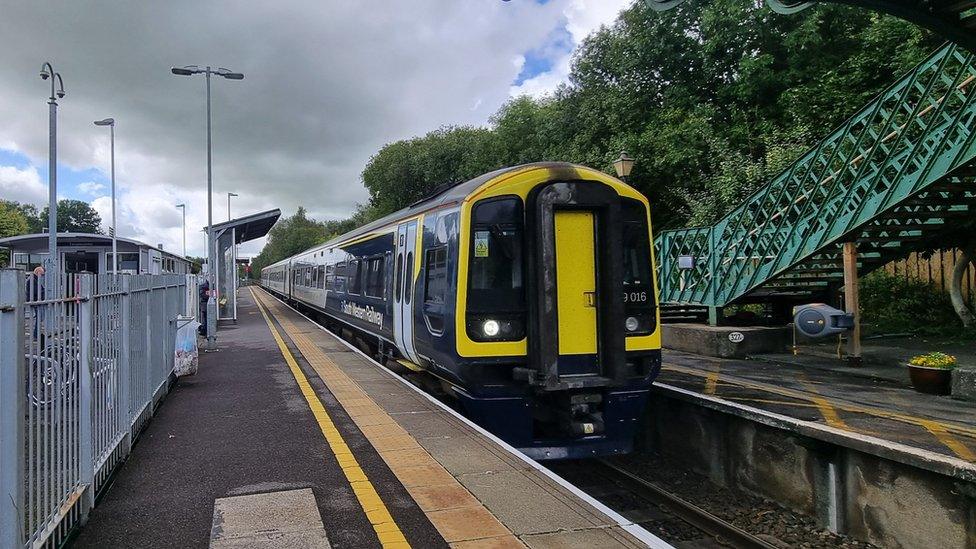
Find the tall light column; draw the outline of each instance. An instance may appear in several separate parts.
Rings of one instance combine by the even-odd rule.
[[[232,80],[242,80],[245,76],[241,73],[236,73],[224,68],[214,69],[210,66],[203,68],[194,65],[170,68],[173,75],[190,76],[197,74],[204,74],[206,78],[207,130],[207,210],[208,215],[207,238],[207,276],[210,288],[207,306],[207,320],[206,324],[207,342],[207,350],[215,350],[217,308],[216,303],[216,291],[217,281],[215,265],[216,258],[212,227],[213,223],[212,196],[212,131],[211,108],[211,75],[216,75]]]
[[[240,196],[236,193],[228,192],[227,195],[227,211],[228,221],[232,220],[231,219],[231,197],[236,197]]]
[[[182,226],[183,248],[183,256],[186,257],[186,204],[179,204],[175,207],[182,209]]]
[[[108,118],[93,122],[97,126],[110,126],[111,152],[111,187],[112,209],[111,229],[112,231],[112,251],[113,263],[111,267],[111,271],[113,275],[117,274],[118,265],[117,236],[116,211],[116,194],[115,171],[114,138],[114,134],[115,122],[114,118]]]
[[[61,74],[55,72],[50,62],[44,62],[40,71],[40,77],[44,80],[51,79],[51,92],[48,103],[49,107],[49,240],[48,270],[53,276],[58,272],[57,226],[57,100],[65,95]],[[56,276],[48,278],[57,280]]]

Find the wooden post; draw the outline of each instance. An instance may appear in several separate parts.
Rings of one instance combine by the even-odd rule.
[[[844,288],[845,294],[845,311],[854,315],[854,326],[849,338],[848,347],[848,360],[855,365],[860,365],[862,358],[860,322],[859,296],[857,266],[857,245],[854,241],[844,243],[843,250]]]

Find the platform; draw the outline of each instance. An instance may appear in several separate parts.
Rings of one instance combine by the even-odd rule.
[[[824,425],[858,436],[869,437],[976,463],[976,404],[944,396],[936,396],[918,393],[901,380],[890,380],[864,375],[854,367],[823,368],[806,365],[802,362],[767,356],[757,360],[724,359],[705,357],[674,351],[665,351],[664,362],[658,385],[662,388],[675,387],[760,411]]]
[[[410,547],[640,547],[664,544],[430,398],[262,290],[241,290],[238,324],[220,330],[220,352],[202,355],[199,374],[180,381],[155,416],[75,541],[75,547]]]

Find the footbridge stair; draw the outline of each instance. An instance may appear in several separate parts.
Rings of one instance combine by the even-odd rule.
[[[663,231],[656,236],[655,247],[659,270],[660,300],[665,307],[723,307],[731,304],[762,301],[799,302],[820,299],[843,282],[842,247],[845,242],[857,242],[859,250],[858,269],[862,275],[917,250],[936,247],[958,228],[958,219],[972,219],[976,201],[976,62],[972,51],[950,44],[939,49],[869,103],[799,159],[712,226]]]

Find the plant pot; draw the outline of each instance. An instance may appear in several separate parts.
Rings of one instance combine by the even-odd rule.
[[[911,381],[914,388],[918,391],[923,393],[939,395],[946,395],[950,394],[951,384],[951,369],[909,365],[908,366]]]

